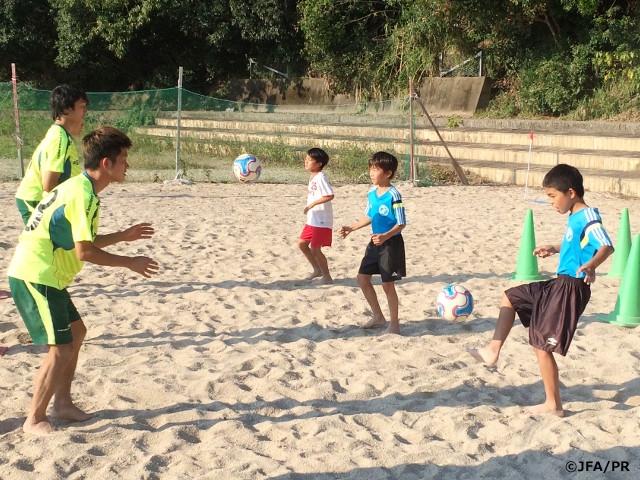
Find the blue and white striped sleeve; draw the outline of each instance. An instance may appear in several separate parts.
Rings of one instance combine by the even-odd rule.
[[[393,195],[392,206],[397,225],[406,225],[406,218],[405,209],[403,203],[402,198],[399,192],[394,188],[392,193]]]
[[[598,248],[604,246],[614,246],[602,224],[601,218],[595,210],[589,207],[585,212],[587,223],[583,230],[580,241],[581,247],[584,248],[589,243]]]

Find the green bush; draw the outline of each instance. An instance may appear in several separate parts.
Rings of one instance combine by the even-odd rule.
[[[481,117],[500,118],[508,118],[517,117],[521,111],[519,104],[519,95],[515,92],[501,92],[489,102],[488,107],[484,110],[476,112],[477,116]]]
[[[573,93],[574,89],[570,72],[568,67],[570,62],[565,56],[560,55],[535,63],[530,63],[523,68],[521,72],[522,86],[519,93],[524,110],[534,115],[558,116],[567,113],[576,106],[576,97]]]
[[[446,127],[451,128],[455,128],[463,124],[463,119],[458,115],[454,114],[447,118],[446,123]]]
[[[115,127],[125,132],[130,132],[134,127],[154,125],[155,121],[155,114],[143,105],[135,105],[116,118],[114,122]]]
[[[611,119],[618,119],[628,121],[638,121],[638,117],[640,112],[640,97],[637,84],[633,79],[620,78],[610,82],[606,86],[596,89],[591,96],[583,99],[578,105],[576,109],[567,115],[567,119],[578,120]],[[640,70],[638,73],[640,77]]]

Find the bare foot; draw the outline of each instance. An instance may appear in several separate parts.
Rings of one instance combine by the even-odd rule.
[[[320,281],[320,283],[324,285],[328,285],[333,284],[333,280],[331,276],[329,275],[322,275],[322,277]]]
[[[384,335],[391,334],[400,335],[400,330],[399,325],[394,325],[390,323],[389,327],[380,334],[380,335]]]
[[[384,327],[386,324],[386,319],[383,317],[374,317],[366,323],[359,328],[364,329],[377,328]]]
[[[564,410],[555,408],[555,406],[551,406],[544,403],[537,405],[528,407],[524,407],[522,410],[523,413],[534,415],[554,415],[560,417],[564,417]]]
[[[323,275],[322,271],[320,270],[314,270],[309,276],[305,277],[305,280],[311,280],[315,278],[322,277]]]
[[[495,365],[498,359],[498,355],[494,354],[493,352],[489,350],[485,347],[480,349],[474,349],[468,348],[466,349],[469,354],[475,358],[478,362],[485,363],[489,365]]]
[[[23,425],[23,432],[40,436],[45,436],[55,431],[55,427],[45,418],[44,420],[37,422],[34,421],[28,417]]]
[[[59,408],[52,406],[51,411],[51,417],[56,419],[69,421],[72,422],[83,422],[88,420],[92,418],[92,416],[84,412],[74,405],[70,405],[65,407]]]

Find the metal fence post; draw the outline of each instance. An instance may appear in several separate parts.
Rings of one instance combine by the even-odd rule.
[[[177,119],[176,142],[176,179],[180,178],[179,177],[180,153],[180,136],[181,120],[182,98],[182,88],[183,68],[181,65],[179,68],[178,91]]]

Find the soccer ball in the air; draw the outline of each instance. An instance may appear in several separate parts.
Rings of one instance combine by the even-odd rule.
[[[260,176],[262,168],[260,160],[256,157],[250,154],[242,154],[233,161],[233,172],[236,179],[244,183],[250,183],[258,180]]]
[[[436,303],[438,312],[440,316],[447,320],[454,321],[465,321],[473,311],[473,298],[470,292],[464,287],[460,285],[447,285],[439,294]]]

